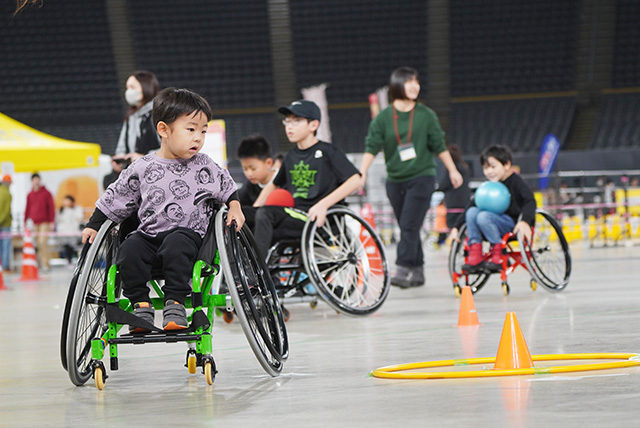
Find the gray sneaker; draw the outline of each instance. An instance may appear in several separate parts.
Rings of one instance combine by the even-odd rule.
[[[154,325],[155,311],[151,303],[147,302],[139,302],[134,304],[134,309],[133,314],[142,319]],[[151,331],[143,327],[140,327],[129,325],[129,333],[146,333]]]
[[[412,268],[396,265],[396,274],[390,279],[390,283],[401,288],[409,288],[421,286],[425,283],[423,266],[412,267]]]
[[[185,306],[180,303],[174,300],[167,300],[163,309],[163,330],[182,330],[188,328],[188,323]]]
[[[412,287],[414,287],[423,286],[425,282],[424,271],[424,266],[419,266],[411,268],[411,275],[409,279],[410,285]]]
[[[396,271],[395,275],[390,278],[391,285],[397,286],[401,288],[406,288],[410,287],[409,278],[411,274],[410,268],[404,267],[405,266],[396,265]]]

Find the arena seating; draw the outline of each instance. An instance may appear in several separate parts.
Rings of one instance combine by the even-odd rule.
[[[534,152],[538,150],[542,141],[547,134],[552,133],[558,137],[560,141],[565,141],[572,122],[576,107],[576,97],[555,97],[550,98],[511,100],[453,103],[452,108],[450,132],[448,141],[459,145],[465,154],[478,153],[485,147],[491,144],[505,144],[509,146],[516,152]]]
[[[574,89],[576,35],[578,12],[578,0],[570,0],[559,2],[553,0],[523,1],[496,0],[489,3],[479,0],[450,0],[451,66],[451,91],[453,97],[566,91]]]
[[[55,129],[61,137],[70,138],[83,132],[84,140],[101,142],[104,136],[101,132],[100,125],[122,121],[121,91],[117,81],[105,10],[105,0],[88,1],[80,0],[67,0],[53,3],[46,2],[40,7],[27,7],[15,20],[10,18],[16,2],[2,2],[0,9],[2,20],[0,29],[0,111],[16,119],[46,132]]]
[[[333,0],[320,2],[308,1],[290,1],[293,50],[298,86],[303,87],[311,86],[326,82],[331,83],[326,93],[330,103],[366,102],[368,94],[387,84],[391,71],[402,65],[409,65],[419,70],[424,85],[427,79],[426,70],[427,61],[425,48],[427,15],[426,2],[417,0],[402,1],[401,7],[394,1],[373,1],[361,0],[351,1]]]
[[[640,146],[640,93],[632,93],[628,94],[614,94],[604,95],[602,99],[601,106],[593,135],[590,142],[590,148],[611,148],[636,147]]]
[[[640,87],[640,29],[638,24],[640,21],[640,2],[633,0],[617,0],[615,45],[612,75],[612,88],[636,88]]]

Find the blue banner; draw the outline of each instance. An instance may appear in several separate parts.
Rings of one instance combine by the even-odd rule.
[[[555,135],[551,134],[547,134],[544,139],[541,146],[538,171],[540,175],[539,180],[539,189],[543,190],[548,187],[549,175],[553,169],[559,152],[561,144]]]

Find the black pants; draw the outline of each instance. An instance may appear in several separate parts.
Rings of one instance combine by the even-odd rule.
[[[392,207],[401,232],[401,236],[397,246],[397,252],[396,265],[412,268],[422,266],[424,262],[420,231],[430,204],[431,195],[434,190],[435,178],[430,176],[416,177],[410,181],[396,183],[387,181],[386,186],[387,195]]]
[[[154,237],[150,237],[139,232],[132,233],[121,244],[116,262],[118,266],[123,284],[123,293],[133,303],[150,301],[149,290],[146,284],[151,278],[152,271],[160,271],[165,280],[163,291],[165,295],[165,300],[172,299],[184,304],[186,296],[192,291],[189,283],[196,258],[203,239],[191,229],[179,228],[161,233]]]
[[[255,218],[255,237],[258,247],[258,251],[261,258],[266,259],[267,254],[269,249],[272,244],[283,239],[297,239],[301,237],[302,230],[307,220],[296,216],[297,213],[292,216],[285,208],[277,206],[263,206],[256,211]]]

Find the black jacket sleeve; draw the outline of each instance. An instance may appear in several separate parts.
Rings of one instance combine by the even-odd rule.
[[[86,225],[86,227],[98,231],[104,222],[108,219],[106,215],[102,213],[97,207]]]

